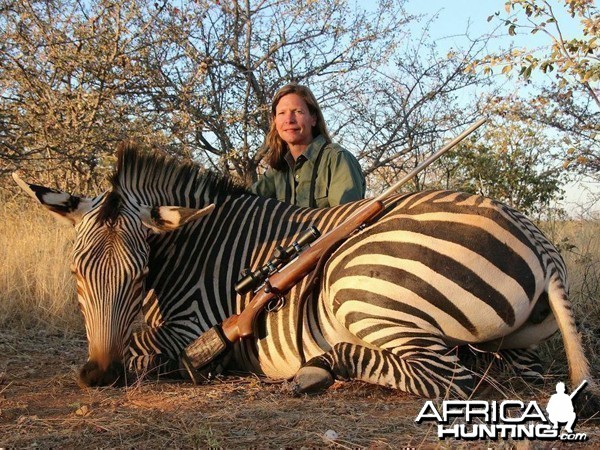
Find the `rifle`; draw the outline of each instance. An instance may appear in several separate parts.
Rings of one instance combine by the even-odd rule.
[[[400,180],[381,194],[360,206],[356,212],[339,225],[320,237],[318,231],[308,230],[298,241],[286,249],[278,248],[274,257],[268,264],[252,273],[248,271],[243,274],[243,279],[236,284],[237,293],[244,293],[254,288],[258,284],[265,282],[256,292],[255,296],[240,314],[228,317],[220,324],[208,330],[181,352],[181,364],[187,371],[194,383],[198,384],[198,371],[208,365],[240,339],[253,337],[256,318],[273,299],[280,299],[315,268],[322,255],[332,246],[363,228],[385,208],[384,201],[410,180],[487,121],[485,117],[476,122],[437,152],[433,154]],[[297,257],[282,268],[279,267],[296,255]],[[302,252],[301,246],[307,246]]]

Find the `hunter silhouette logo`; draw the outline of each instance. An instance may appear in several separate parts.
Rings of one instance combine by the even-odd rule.
[[[571,395],[565,394],[565,384],[562,382],[558,382],[556,386],[556,393],[552,395],[546,408],[550,420],[553,424],[554,429],[559,429],[559,423],[566,423],[565,430],[567,433],[572,434],[573,430],[572,428],[577,418],[573,407],[572,400],[587,383],[587,380],[584,380]]]
[[[586,433],[574,433],[573,428],[577,418],[572,401],[587,384],[585,379],[570,395],[565,393],[565,383],[559,382],[556,386],[556,392],[550,398],[546,407],[547,415],[535,400],[525,403],[519,400],[490,401],[476,400],[444,400],[439,410],[431,399],[425,403],[415,420],[418,424],[429,421],[437,422],[437,434],[440,439],[450,438],[470,440],[492,439],[512,439],[516,440],[531,439],[573,441],[584,441],[588,439]],[[565,424],[562,434],[560,424]]]

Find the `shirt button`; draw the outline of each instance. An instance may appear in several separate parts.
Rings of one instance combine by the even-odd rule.
[[[300,177],[299,173],[298,175],[297,173],[295,176],[296,181],[299,181]]]

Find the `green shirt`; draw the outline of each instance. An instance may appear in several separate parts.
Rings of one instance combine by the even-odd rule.
[[[323,148],[315,182],[314,198],[316,207],[330,207],[364,198],[366,186],[365,179],[358,161],[352,154],[338,145],[331,143]],[[304,207],[310,206],[310,187],[313,170],[319,151],[325,142],[325,137],[317,136],[295,162],[289,153],[284,156],[289,167],[284,172],[269,168],[251,188],[252,192],[265,197],[274,198]]]

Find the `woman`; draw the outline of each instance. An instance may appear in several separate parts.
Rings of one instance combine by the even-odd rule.
[[[296,84],[289,84],[280,89],[274,97],[271,108],[271,123],[269,132],[266,138],[266,144],[269,149],[267,160],[270,167],[265,173],[250,189],[256,194],[305,207],[329,207],[365,198],[365,179],[357,160],[352,154],[338,145],[332,143],[320,108],[313,94],[307,87]]]

